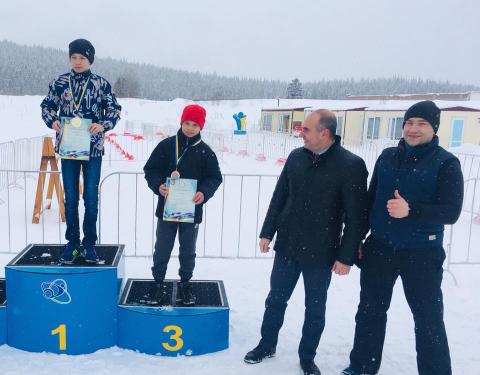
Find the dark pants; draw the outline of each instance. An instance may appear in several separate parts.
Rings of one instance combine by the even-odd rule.
[[[305,318],[298,352],[301,361],[313,360],[325,325],[325,314],[327,293],[331,278],[331,269],[325,266],[310,264],[301,264],[297,261],[276,253],[270,280],[271,288],[265,304],[266,308],[263,319],[261,330],[261,345],[271,348],[276,347],[279,331],[283,323],[287,303],[301,274],[303,275],[305,291]]]
[[[179,275],[182,281],[189,281],[192,277],[193,272],[195,265],[195,259],[196,241],[198,233],[198,224],[169,222],[158,219],[156,233],[155,252],[154,250],[152,273],[156,282],[162,282],[165,278],[168,264],[174,244],[176,235],[178,229],[179,235],[179,258],[180,264]]]
[[[376,374],[380,367],[387,320],[387,314],[390,304],[394,285],[398,276],[402,279],[403,288],[408,303],[414,317],[418,371],[420,375],[452,375],[448,343],[443,318],[443,300],[441,286],[443,271],[442,265],[445,258],[445,251],[440,247],[417,249],[406,249],[396,250],[381,243],[369,236],[364,247],[364,256],[361,267],[361,287],[360,302],[356,316],[356,326],[353,350],[350,355],[351,368],[359,372],[369,374]]]
[[[78,208],[79,198],[79,179],[81,166],[83,171],[83,198],[85,209],[83,224],[83,229],[84,237],[83,241],[83,246],[94,245],[97,240],[97,232],[96,225],[98,213],[98,188],[100,180],[102,157],[95,157],[88,160],[76,160],[62,159],[62,176],[65,194],[65,208],[67,229],[65,235],[67,242],[75,244],[80,244],[79,216]]]

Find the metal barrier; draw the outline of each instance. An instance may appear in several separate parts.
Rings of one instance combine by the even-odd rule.
[[[65,230],[65,224],[61,222],[57,201],[48,202],[42,200],[40,220],[40,224],[32,224],[32,217],[35,198],[35,194],[39,171],[0,170],[0,178],[6,181],[8,187],[0,192],[0,196],[4,203],[0,208],[0,248],[2,253],[17,253],[29,243],[62,243]],[[49,172],[44,172],[48,179],[51,174],[60,172]],[[11,181],[15,181],[21,188],[17,188]]]
[[[480,154],[456,153],[454,153],[458,158],[461,164],[463,174],[465,179],[478,178],[480,177]]]
[[[205,220],[201,228],[198,242],[199,256],[232,257],[265,257],[257,251],[258,222],[262,222],[268,203],[262,197],[271,196],[277,177],[273,175],[224,175],[225,181],[215,196],[205,207]],[[5,235],[0,237],[0,249],[7,248],[9,252],[19,251],[22,242],[43,242],[63,243],[64,226],[57,214],[52,214],[57,204],[52,205],[53,211],[45,211],[40,225],[31,224],[30,212],[32,208],[40,158],[44,136],[16,140],[0,144],[0,224]],[[156,197],[147,187],[140,172],[136,172],[138,165],[125,163],[121,167],[127,169],[126,165],[131,165],[134,172],[117,172],[104,177],[100,186],[99,236],[102,242],[127,243],[127,255],[134,256],[151,255],[154,243]],[[445,240],[448,255],[447,266],[458,264],[478,264],[480,255],[475,253],[475,244],[480,244],[480,230],[476,230],[480,222],[480,194],[479,190],[480,155],[456,153],[460,161],[465,180],[465,199],[462,214],[457,224],[446,227]],[[202,136],[217,152],[226,150],[230,153],[238,153],[244,149],[250,154],[263,154],[269,157],[285,157],[295,148],[301,146],[303,140],[292,136],[270,133],[251,133],[246,136],[234,136],[231,132],[227,133],[203,131]],[[155,139],[136,139],[130,136],[117,136],[118,142],[137,156],[135,161],[146,161],[159,141]],[[389,145],[370,142],[362,145],[343,146],[363,158],[371,174],[376,160],[382,148]],[[120,155],[113,156],[112,147],[107,145],[105,159],[112,161],[127,161]],[[175,133],[179,127],[162,128],[164,137]]]
[[[202,257],[225,258],[270,258],[271,254],[261,254],[258,249],[258,237],[278,176],[274,175],[231,175],[224,175],[224,182],[215,195],[204,207],[204,219],[201,225],[197,242],[197,256]],[[155,242],[157,196],[149,190],[141,172],[115,172],[104,177],[100,184],[99,218],[98,223],[99,243],[122,243],[126,245],[126,255],[130,257],[151,257]],[[7,188],[0,192],[0,198],[5,202],[0,207],[0,253],[17,253],[29,243],[64,243],[65,224],[61,222],[57,201],[43,202],[40,224],[32,224],[31,218],[35,197],[36,181],[39,171],[0,170],[0,178],[6,181]],[[444,244],[447,254],[445,266],[447,271],[456,265],[480,265],[480,179],[472,178],[465,181],[465,197],[461,216],[456,224],[446,226]],[[15,189],[11,183],[14,177],[23,189]],[[178,255],[178,244],[176,244],[172,255]],[[81,217],[84,209],[80,203],[79,209]],[[48,176],[57,172],[45,172]]]
[[[247,156],[253,156],[262,155],[266,158],[278,159],[279,158],[286,158],[293,149],[303,146],[303,141],[301,138],[286,134],[267,132],[249,133],[245,135],[235,135],[231,132],[220,132],[202,131],[202,137],[207,144],[216,152],[219,159],[222,160],[225,153]],[[110,166],[113,162],[128,161],[124,151],[133,156],[132,162],[145,162],[148,158],[158,143],[165,138],[175,134],[178,128],[169,127],[165,128],[161,128],[161,134],[144,138],[120,135],[110,136],[116,143],[105,141],[105,160]],[[360,145],[344,145],[345,148],[360,156],[364,159],[368,169],[372,169],[379,154],[383,146],[391,145],[387,143],[378,144],[370,141]]]
[[[465,181],[464,194],[465,193],[462,211],[459,220],[453,225],[447,226],[445,236],[447,239],[447,270],[453,265],[480,264],[480,178],[470,178]]]
[[[224,181],[215,195],[204,207],[204,217],[201,225],[197,242],[197,256],[204,257],[239,258],[257,258],[272,257],[260,253],[257,245],[260,226],[268,208],[269,200],[260,199],[263,195],[271,196],[278,179],[277,175],[223,175]],[[104,177],[100,183],[99,222],[99,243],[121,243],[126,245],[126,256],[151,256],[155,242],[156,221],[155,212],[158,200],[156,195],[148,188],[141,172],[115,172]],[[174,255],[178,254],[178,243],[174,249]]]
[[[14,142],[7,142],[3,143],[0,143],[0,169],[4,170],[9,169],[15,166],[15,151]],[[4,176],[0,175],[0,191],[7,188],[11,182]],[[0,204],[5,203],[0,197]]]
[[[43,143],[44,138],[52,136],[51,134],[34,137],[18,139],[14,141],[15,155],[15,162],[13,168],[17,170],[37,170],[40,166],[40,161],[42,153]],[[13,167],[9,167],[10,169]]]

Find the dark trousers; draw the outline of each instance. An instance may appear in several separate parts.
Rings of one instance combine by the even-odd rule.
[[[155,252],[154,250],[152,273],[156,282],[162,282],[165,278],[168,264],[174,244],[176,235],[178,229],[179,237],[179,258],[180,264],[179,275],[182,281],[189,281],[192,277],[193,272],[195,265],[195,259],[196,241],[199,227],[198,224],[169,222],[158,219],[156,233]]]
[[[272,348],[277,345],[279,331],[283,323],[287,303],[292,294],[300,275],[303,275],[305,291],[305,318],[302,331],[302,336],[298,350],[300,361],[313,360],[325,325],[325,314],[327,293],[331,278],[331,269],[325,266],[310,264],[301,264],[296,260],[290,259],[276,252],[270,281],[271,289],[265,303],[266,307],[261,328],[261,345]]]
[[[417,249],[393,249],[369,237],[364,246],[364,255],[361,266],[361,288],[360,301],[356,317],[356,326],[353,350],[350,355],[351,368],[359,372],[369,374],[376,374],[380,367],[387,320],[387,314],[390,304],[394,285],[398,276],[402,279],[403,289],[414,319],[418,370],[420,375],[452,375],[448,343],[443,318],[443,298],[441,288],[443,272],[442,264],[445,258],[445,251],[440,247]]]
[[[98,213],[98,188],[100,180],[102,157],[95,157],[88,160],[78,160],[62,159],[62,177],[65,194],[65,205],[66,223],[67,227],[65,236],[67,241],[74,244],[80,244],[79,214],[78,210],[79,196],[79,184],[80,170],[82,167],[83,175],[83,198],[85,209],[83,224],[83,229],[84,237],[83,241],[83,246],[94,245],[97,240],[97,230],[96,225]]]

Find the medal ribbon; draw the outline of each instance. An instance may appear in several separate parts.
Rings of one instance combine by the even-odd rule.
[[[78,104],[76,103],[72,89],[70,75],[68,80],[69,84],[69,88],[70,92],[74,105],[76,111],[78,111],[79,108],[83,100],[90,78],[90,76],[87,80],[83,88],[82,93],[79,100]]]
[[[190,148],[194,147],[200,143],[201,143],[202,140],[200,139],[192,145],[187,146],[181,155],[179,157],[179,144],[178,135],[176,135],[175,142],[175,147],[176,163],[175,167],[177,171],[178,170],[178,166],[183,157],[188,150]]]

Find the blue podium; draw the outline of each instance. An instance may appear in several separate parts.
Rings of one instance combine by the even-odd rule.
[[[9,301],[6,308],[7,322],[7,342],[10,346],[27,351],[75,354],[83,354],[117,345],[117,308],[118,298],[124,276],[124,268],[123,245],[97,245],[97,252],[101,263],[93,265],[81,262],[70,265],[62,265],[58,263],[64,248],[62,245],[31,245],[26,248],[6,266],[6,295]]]
[[[0,279],[0,345],[4,345],[7,341],[7,334],[6,311],[6,298],[5,279]]]
[[[176,305],[177,281],[167,280],[167,291],[171,302],[170,306],[154,307],[148,304],[149,290],[153,285],[153,280],[128,279],[118,306],[118,346],[149,354],[169,356],[186,355],[199,355],[219,351],[228,348],[229,328],[229,307],[222,281],[192,281],[192,291],[197,298],[196,305],[187,307]]]

